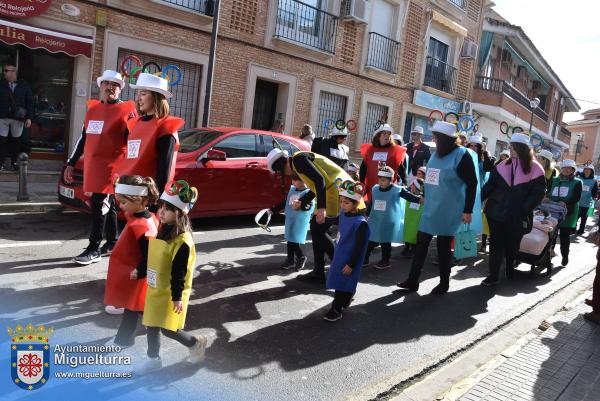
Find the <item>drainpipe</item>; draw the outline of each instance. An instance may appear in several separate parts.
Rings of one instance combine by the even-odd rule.
[[[216,53],[216,44],[218,33],[220,0],[214,0],[213,23],[212,29],[210,50],[208,66],[206,87],[205,94],[204,109],[202,123],[202,127],[208,127],[209,123],[210,105],[211,105],[212,91]]]

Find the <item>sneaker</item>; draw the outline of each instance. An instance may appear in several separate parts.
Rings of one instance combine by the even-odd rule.
[[[342,314],[341,311],[336,311],[335,309],[331,309],[324,317],[323,315],[323,319],[329,322],[334,322],[341,319],[342,318]]]
[[[391,265],[389,261],[385,261],[381,260],[383,261],[378,262],[374,267],[379,270],[383,270],[387,269],[391,267]]]
[[[568,256],[564,256],[562,257],[561,266],[566,267],[568,265],[569,261],[569,260]]]
[[[135,343],[135,341],[131,341],[133,342],[127,344],[123,344],[117,341],[117,336],[115,336],[112,340],[112,345],[120,347],[122,349],[126,349],[132,347]]]
[[[305,266],[307,260],[307,256],[303,256],[297,259],[294,267],[295,269],[295,271],[299,271],[303,269]]]
[[[295,264],[293,259],[286,259],[285,262],[280,265],[280,269],[287,270],[289,270],[295,267]]]
[[[589,306],[593,306],[593,299],[585,299],[584,303]]]
[[[195,336],[196,340],[195,344],[189,348],[190,355],[188,359],[190,363],[195,364],[202,362],[205,356],[205,352],[207,344],[207,337],[203,335]]]
[[[109,256],[111,255],[115,245],[115,243],[111,243],[107,242],[100,248],[100,255],[103,256]]]
[[[101,260],[101,256],[99,250],[87,249],[84,252],[72,259],[74,260],[72,261],[80,265],[88,265],[94,263],[100,262]]]
[[[323,273],[319,274],[314,272],[314,271],[309,272],[309,273],[297,276],[297,279],[304,282],[315,283],[320,283],[324,284],[326,281],[325,275]]]
[[[489,276],[481,282],[481,285],[491,287],[489,286],[494,286],[499,284],[500,282],[501,281],[497,278],[490,276]]]
[[[418,291],[419,287],[419,283],[415,283],[409,280],[405,280],[404,282],[398,283],[397,284],[398,287],[402,289],[407,290],[411,292],[415,292]]]
[[[120,315],[124,313],[124,308],[118,308],[114,306],[110,305],[106,305],[105,307],[105,311],[107,314],[116,315]]]
[[[433,290],[432,288],[431,294],[442,295],[447,293],[449,289],[449,285],[446,283],[439,283]]]
[[[155,358],[148,358],[145,362],[141,363],[137,369],[135,369],[135,373],[139,375],[144,375],[160,369],[162,368],[162,359],[159,357]]]
[[[351,304],[354,300],[354,298],[352,298],[341,308],[345,309],[349,308]]]

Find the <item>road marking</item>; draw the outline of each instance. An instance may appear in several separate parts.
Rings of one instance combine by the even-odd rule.
[[[60,241],[37,241],[35,242],[24,242],[14,243],[4,244],[0,244],[0,248],[7,248],[28,247],[40,246],[53,245],[59,245],[63,243]]]

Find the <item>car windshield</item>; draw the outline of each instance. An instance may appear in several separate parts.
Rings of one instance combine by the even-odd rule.
[[[194,151],[204,146],[220,136],[223,135],[223,132],[211,130],[184,130],[179,133],[180,148],[178,152],[185,153],[189,153]]]

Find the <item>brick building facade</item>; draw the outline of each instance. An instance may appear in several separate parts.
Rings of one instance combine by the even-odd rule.
[[[567,123],[568,128],[572,134],[568,154],[568,158],[575,160],[580,165],[591,161],[595,165],[596,171],[600,171],[600,109],[594,109],[583,112],[583,119]]]
[[[269,129],[281,122],[286,134],[297,135],[303,124],[310,123],[320,135],[326,135],[325,122],[339,120],[356,120],[357,128],[350,140],[350,148],[357,152],[361,143],[369,141],[378,121],[386,120],[400,133],[408,134],[413,125],[423,125],[428,132],[427,117],[433,108],[447,107],[447,111],[457,111],[464,100],[470,99],[474,87],[475,56],[462,54],[466,42],[479,43],[483,15],[482,0],[304,0],[221,0],[217,48],[210,119],[210,126],[236,126]],[[94,79],[105,68],[130,70],[137,65],[137,57],[142,63],[153,62],[163,67],[173,63],[181,68],[183,78],[179,85],[173,87],[174,96],[171,102],[173,113],[185,118],[188,127],[201,125],[212,25],[212,0],[53,0],[48,10],[40,16],[15,20],[26,29],[40,28],[94,40],[91,57],[80,56],[60,59],[65,67],[63,94],[71,97],[63,102],[64,126],[64,146],[38,150],[41,158],[53,153],[55,158],[64,159],[76,141],[82,125],[86,99],[97,95]],[[27,52],[44,52],[12,44],[16,59],[25,62]],[[131,98],[134,92],[125,89],[123,97]]]

